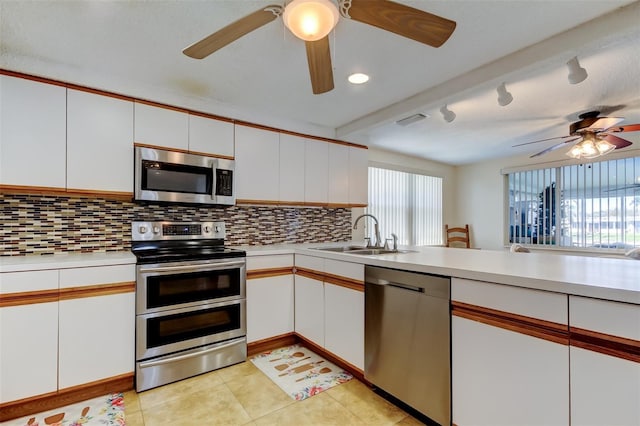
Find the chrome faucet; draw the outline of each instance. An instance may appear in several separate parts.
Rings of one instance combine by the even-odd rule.
[[[374,221],[375,243],[373,247],[377,248],[381,248],[382,247],[382,243],[380,234],[379,225],[378,219],[374,216],[370,214],[362,214],[355,219],[353,229],[357,229],[357,225],[359,220],[364,217],[366,216],[371,217]]]

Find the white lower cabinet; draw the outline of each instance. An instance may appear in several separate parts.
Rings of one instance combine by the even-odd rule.
[[[293,332],[294,328],[294,277],[292,273],[293,261],[293,255],[266,255],[268,256],[247,257],[247,272],[248,276],[247,283],[247,339],[249,343]],[[264,275],[274,275],[260,277],[259,272],[264,272]],[[252,274],[259,278],[251,278]],[[288,268],[288,273],[283,272]]]
[[[596,336],[610,343],[620,339],[629,339],[638,347],[640,340],[640,305],[613,302],[574,296],[570,296],[570,323],[575,341],[572,340],[571,355],[571,425],[606,425],[633,426],[640,425],[640,363],[637,356],[628,358],[597,352],[597,345],[581,348],[579,335]]]
[[[527,327],[519,328],[516,323],[532,319],[555,322],[557,318],[564,318],[564,325],[568,317],[566,295],[459,279],[453,278],[452,283],[453,315],[452,322],[452,393],[453,423],[459,426],[479,425],[569,425],[569,349],[568,345],[529,335],[523,332]],[[507,313],[510,318],[515,318],[516,326],[511,329],[504,326],[509,320],[505,318],[492,322],[491,315],[483,315],[483,308],[489,308],[496,312]],[[456,312],[457,302],[461,302],[467,307],[472,306],[470,318]],[[484,300],[495,306],[482,305]]]
[[[135,281],[135,265],[118,265],[112,266],[66,269],[60,270],[59,335],[59,385],[61,389],[129,373],[134,370],[135,319],[135,292],[100,295],[101,287]],[[74,298],[74,291],[78,287],[96,296]]]
[[[295,331],[318,345],[324,348],[324,286],[322,281],[298,275],[295,276]]]
[[[325,309],[324,313],[325,321],[325,349],[331,352],[360,369],[364,370],[364,292],[328,283],[324,284]]]
[[[58,303],[53,296],[54,301],[28,304],[11,304],[0,308],[0,404],[2,403],[57,391],[57,372],[58,358],[57,354],[58,338]],[[0,293],[7,298],[12,294],[32,292],[57,292],[58,282],[58,270],[6,273],[0,274]],[[44,296],[41,300],[47,300]]]

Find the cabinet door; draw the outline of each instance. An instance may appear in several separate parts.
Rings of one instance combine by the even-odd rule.
[[[236,178],[235,182],[237,187],[236,196],[237,200],[254,201],[279,201],[279,133],[245,126],[235,125],[235,154]]]
[[[582,347],[573,346],[580,345],[578,335],[597,336],[615,346],[616,341],[624,339],[631,345],[634,341],[636,347],[640,346],[640,305],[613,302],[574,296],[570,296],[570,324],[572,331],[571,364],[571,420],[573,425],[640,425],[640,366],[637,355],[628,357],[620,356],[620,352],[602,351],[607,353],[599,353],[597,344],[587,344]]]
[[[324,312],[325,320],[325,349],[336,355],[360,369],[364,371],[364,291],[359,291],[325,282],[324,288],[325,308]]]
[[[61,389],[132,372],[134,368],[135,294],[133,291],[108,295],[100,295],[99,287],[106,284],[135,282],[135,265],[119,265],[113,266],[66,269],[60,270],[60,284],[61,288],[59,320],[59,385]],[[75,298],[74,291],[65,291],[79,287],[89,291],[95,290],[96,296]]]
[[[329,143],[328,182],[328,203],[345,204],[349,203],[349,147],[332,143]]]
[[[324,295],[323,282],[296,274],[295,279],[295,331],[301,335],[324,348]]]
[[[252,342],[293,332],[294,328],[294,280],[293,275],[281,275],[270,277],[251,279],[247,280],[247,342]]]
[[[305,143],[305,202],[310,203],[326,204],[328,201],[328,170],[329,152],[328,143],[314,140],[307,140]]]
[[[134,141],[138,143],[182,150],[188,150],[189,117],[187,113],[165,108],[157,107],[137,102],[134,105],[135,110],[134,131]]]
[[[36,82],[24,79],[0,75],[0,149],[0,184],[11,185],[65,188],[66,128],[66,91],[64,87]]]
[[[190,114],[189,117],[189,151],[193,153],[209,154],[229,158],[234,158],[234,123],[207,118]]]
[[[525,317],[557,323],[568,319],[567,299],[565,295],[466,280],[452,279],[453,316],[452,321],[452,396],[453,422],[459,426],[476,425],[569,425],[569,350],[567,345],[525,334],[526,327],[519,328],[516,324]],[[508,314],[509,324],[501,324],[500,317],[488,316],[492,325],[481,322],[484,307]],[[474,306],[472,319],[459,315],[457,301]]]
[[[0,403],[17,400],[56,391],[57,387],[58,304],[57,300],[50,302],[7,306],[0,308]],[[44,295],[53,289],[57,295],[58,279],[58,271],[44,271],[5,273],[0,274],[0,291],[3,295],[15,293],[39,292]]]
[[[133,102],[71,89],[68,91],[67,110],[67,188],[102,191],[133,192]]]
[[[305,139],[301,137],[280,133],[280,171],[279,182],[280,186],[279,195],[281,202],[302,203],[305,199]]]
[[[349,147],[349,203],[353,205],[366,205],[368,202],[368,150],[354,147]]]

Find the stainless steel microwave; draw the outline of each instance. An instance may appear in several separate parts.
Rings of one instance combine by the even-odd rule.
[[[134,200],[140,201],[211,204],[222,205],[235,205],[234,182],[234,161],[200,155],[136,146],[135,151],[134,182]]]

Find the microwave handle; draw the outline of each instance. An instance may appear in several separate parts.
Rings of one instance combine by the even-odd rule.
[[[217,175],[216,172],[218,167],[218,163],[217,159],[213,159],[211,167],[212,167],[212,181],[211,196],[212,200],[216,200]]]

